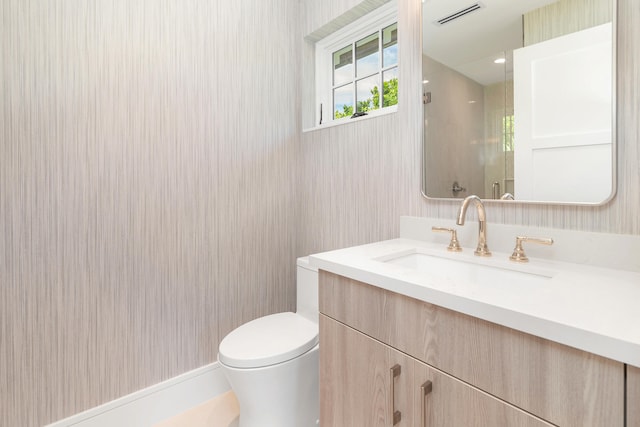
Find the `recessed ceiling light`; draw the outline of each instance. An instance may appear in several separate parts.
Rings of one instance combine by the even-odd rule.
[[[429,83],[429,80],[423,80],[423,82],[421,83],[425,84]]]
[[[471,100],[467,102],[470,104],[474,104],[477,102],[475,100]]]
[[[504,58],[499,58],[494,60],[494,63],[498,64],[502,64],[506,62],[506,59]]]

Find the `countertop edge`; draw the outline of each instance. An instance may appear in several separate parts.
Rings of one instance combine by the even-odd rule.
[[[577,326],[547,319],[542,316],[528,314],[432,288],[360,268],[352,263],[343,255],[340,262],[331,259],[330,254],[337,252],[344,254],[349,248],[310,256],[310,264],[320,269],[432,304],[506,327],[620,362],[640,367],[640,343],[622,339]]]

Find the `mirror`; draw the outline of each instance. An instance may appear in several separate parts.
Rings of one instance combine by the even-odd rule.
[[[576,204],[604,204],[615,194],[615,28],[613,22],[616,0],[481,0],[471,4],[475,0],[423,0],[422,62],[424,119],[423,128],[423,194],[429,198],[457,199],[475,194],[484,199],[508,200]]]

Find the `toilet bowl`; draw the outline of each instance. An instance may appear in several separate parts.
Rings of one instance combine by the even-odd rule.
[[[278,313],[253,320],[233,330],[220,342],[218,359],[240,406],[239,427],[314,427],[318,425],[319,407],[319,390],[318,301],[317,296],[318,272],[310,267],[307,258],[298,258],[297,263],[297,312]]]

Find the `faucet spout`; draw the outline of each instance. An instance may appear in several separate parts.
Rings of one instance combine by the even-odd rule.
[[[470,195],[464,199],[458,211],[456,225],[464,225],[467,210],[470,203],[474,202],[477,209],[477,213],[479,225],[478,243],[474,254],[478,256],[491,256],[491,253],[488,248],[487,243],[487,235],[486,231],[487,227],[486,218],[486,214],[484,206],[480,198],[475,195]]]

